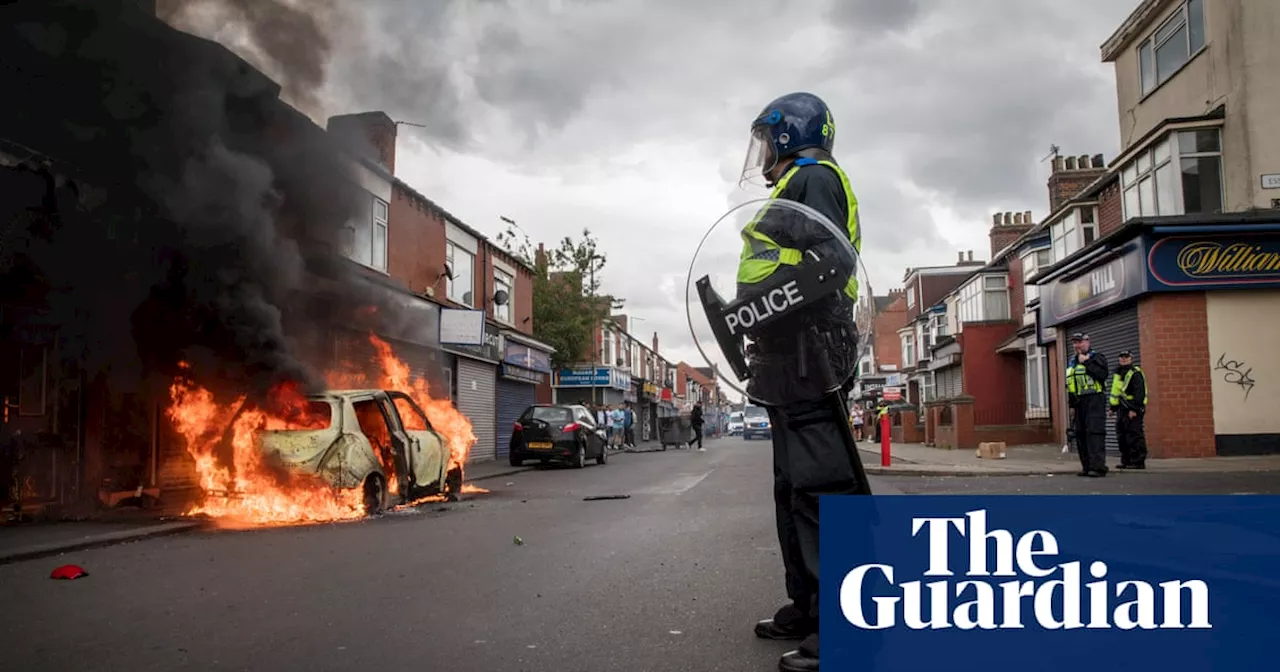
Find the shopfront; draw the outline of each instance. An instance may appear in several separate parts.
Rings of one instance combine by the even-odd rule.
[[[623,403],[631,390],[631,376],[625,371],[616,367],[601,366],[591,367],[567,367],[556,372],[553,384],[558,404],[580,404],[588,406],[595,404],[614,405]]]
[[[550,358],[553,348],[521,334],[504,330],[502,334],[503,346],[497,386],[496,415],[496,432],[497,438],[496,455],[500,458],[508,455],[514,424],[528,407],[536,404],[536,388],[551,374]]]
[[[1243,215],[1217,217],[1211,222],[1180,217],[1139,219],[1039,279],[1042,300],[1039,309],[1042,343],[1048,330],[1064,347],[1064,360],[1055,365],[1065,368],[1070,333],[1088,332],[1095,350],[1105,355],[1113,372],[1119,351],[1130,350],[1147,376],[1149,405],[1145,423],[1152,458],[1280,453],[1280,362],[1269,317],[1280,313],[1280,216],[1271,222]],[[1108,430],[1107,449],[1116,450],[1113,426]]]
[[[458,410],[470,420],[477,440],[468,457],[469,462],[493,460],[497,453],[496,414],[496,383],[502,356],[500,345],[501,337],[497,326],[485,321],[483,345],[443,344],[442,348],[450,357],[455,404]]]
[[[656,439],[657,435],[655,431],[655,419],[657,415],[657,406],[661,392],[661,388],[653,383],[646,381],[642,384],[640,401],[637,406],[638,420],[640,427],[639,441],[648,441]]]

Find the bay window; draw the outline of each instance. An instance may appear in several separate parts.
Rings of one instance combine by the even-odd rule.
[[[1125,220],[1140,216],[1156,216],[1222,212],[1223,192],[1220,131],[1216,128],[1194,129],[1172,133],[1141,153],[1121,171],[1124,215]]]
[[[904,368],[915,366],[916,357],[915,352],[915,341],[914,334],[911,333],[901,334],[902,359]]]
[[[1043,348],[1039,347],[1034,336],[1025,342],[1026,359],[1025,368],[1026,418],[1049,417],[1049,398],[1047,380],[1047,359]]]
[[[1053,251],[1049,248],[1040,248],[1042,249],[1028,251],[1022,255],[1022,265],[1024,292],[1024,300],[1027,305],[1039,299],[1039,286],[1029,282],[1029,278],[1033,277],[1036,272],[1051,265],[1053,261]]]
[[[960,322],[1001,321],[1011,319],[1007,275],[993,275],[979,275],[965,284],[959,292],[958,310]]]

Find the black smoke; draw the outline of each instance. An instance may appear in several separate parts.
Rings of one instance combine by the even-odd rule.
[[[106,373],[114,380],[170,380],[184,361],[197,381],[224,397],[247,393],[259,398],[285,380],[313,389],[323,386],[311,360],[284,326],[287,319],[297,324],[308,286],[307,267],[332,258],[343,227],[357,211],[359,193],[336,141],[280,98],[281,86],[222,46],[175,29],[146,10],[146,0],[24,0],[0,4],[0,87],[22,95],[21,105],[0,105],[0,151],[23,163],[6,173],[39,180],[47,188],[8,196],[10,206],[0,213],[40,213],[15,245],[9,278],[46,288],[36,302],[50,309],[15,319],[57,325],[62,347],[93,374]],[[270,0],[231,2],[253,20],[283,31],[273,50],[296,76],[290,86],[317,86],[322,80],[326,49],[316,26],[291,31]],[[349,296],[338,306],[363,304],[365,297]]]

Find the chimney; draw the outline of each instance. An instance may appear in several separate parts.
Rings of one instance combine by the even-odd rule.
[[[963,251],[958,251],[958,265],[963,264],[964,260],[964,255]]]
[[[341,139],[352,152],[376,161],[394,176],[397,128],[395,122],[382,111],[369,112],[334,116],[328,119],[327,130]]]
[[[655,330],[652,337],[652,349],[656,356],[660,353],[659,347],[659,339],[658,334]]]
[[[1066,202],[1079,195],[1082,190],[1105,173],[1106,169],[1103,154],[1097,154],[1092,156],[1084,155],[1077,157],[1055,158],[1053,171],[1048,180],[1049,202],[1050,212],[1057,212]]]
[[[970,250],[967,253],[967,261],[972,262],[973,260],[973,252],[974,251]]]
[[[1034,227],[1031,211],[1012,213],[1007,212],[995,215],[994,220],[998,222],[989,232],[991,261],[995,261],[1000,251],[1004,249],[1029,231]]]

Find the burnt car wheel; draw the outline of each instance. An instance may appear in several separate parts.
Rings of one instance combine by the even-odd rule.
[[[382,477],[377,474],[371,474],[365,481],[363,488],[363,503],[366,516],[371,516],[379,514],[384,511],[386,503],[386,489]]]
[[[446,501],[455,502],[459,500],[463,485],[463,473],[461,467],[455,467],[448,472],[446,476],[444,492]]]

